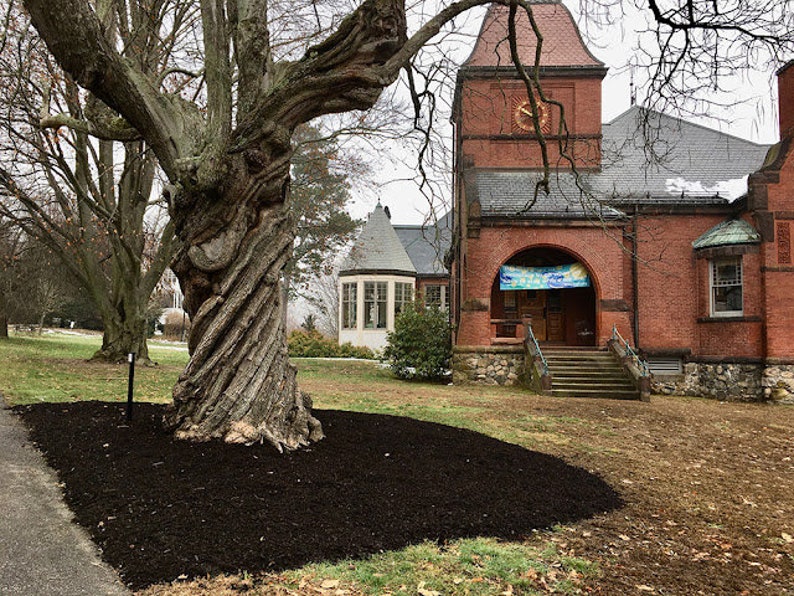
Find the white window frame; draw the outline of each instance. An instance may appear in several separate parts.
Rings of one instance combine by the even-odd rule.
[[[342,318],[341,325],[342,329],[357,329],[358,295],[358,282],[351,282],[349,283],[342,283]]]
[[[364,281],[364,329],[387,329],[388,321],[388,282],[384,281]]]
[[[394,293],[395,297],[394,302],[394,312],[395,320],[405,307],[413,301],[413,295],[414,287],[412,283],[400,282],[394,282]]]
[[[443,284],[426,284],[424,287],[425,307],[437,306],[441,310],[447,310],[446,290],[447,286]],[[429,299],[429,292],[430,288],[439,288],[439,302],[431,302]]]
[[[710,315],[713,317],[728,317],[743,316],[744,294],[742,260],[741,256],[734,257],[722,257],[713,259],[709,261],[709,287]],[[717,310],[719,302],[716,299],[716,295],[720,288],[735,288],[739,288],[741,304],[741,308],[730,310]],[[736,270],[733,279],[722,278],[718,278],[721,266],[735,266]]]

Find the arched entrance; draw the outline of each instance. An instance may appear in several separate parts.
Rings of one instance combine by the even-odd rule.
[[[493,339],[495,343],[510,343],[523,336],[523,324],[528,321],[538,342],[554,344],[590,346],[595,345],[596,329],[596,296],[591,272],[572,255],[560,249],[548,247],[536,247],[518,253],[509,259],[500,270],[493,283],[491,297],[491,315]]]

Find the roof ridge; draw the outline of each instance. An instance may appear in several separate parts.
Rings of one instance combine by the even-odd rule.
[[[640,112],[644,111],[661,118],[675,121],[689,126],[721,135],[752,145],[758,148],[764,147],[769,148],[772,144],[759,143],[744,138],[735,134],[727,132],[696,122],[684,119],[683,117],[675,116],[650,108],[638,105],[633,105],[623,112],[609,121],[601,125],[603,126],[610,126],[627,116],[632,112]]]

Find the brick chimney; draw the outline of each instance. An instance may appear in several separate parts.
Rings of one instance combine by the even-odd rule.
[[[780,136],[781,140],[794,136],[794,59],[777,71],[778,85],[778,101]]]

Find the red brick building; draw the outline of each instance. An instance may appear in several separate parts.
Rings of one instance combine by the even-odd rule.
[[[794,157],[790,157],[794,120],[794,67],[780,71],[782,141],[771,149],[691,123],[634,107],[608,124],[601,123],[601,83],[607,69],[587,50],[568,10],[558,2],[532,4],[544,40],[540,81],[547,101],[534,97],[551,169],[550,192],[534,192],[542,170],[541,149],[526,88],[512,64],[507,41],[507,8],[495,5],[489,10],[469,60],[459,70],[453,117],[455,129],[453,264],[450,273],[450,304],[454,329],[456,382],[475,381],[509,383],[516,381],[523,366],[524,321],[528,321],[540,345],[604,346],[615,328],[647,357],[655,376],[655,390],[743,399],[788,398],[794,390],[794,273],[790,245],[794,213]],[[518,15],[519,54],[526,65],[534,63],[535,37],[524,15]],[[565,281],[575,271],[586,272],[586,285]]]

